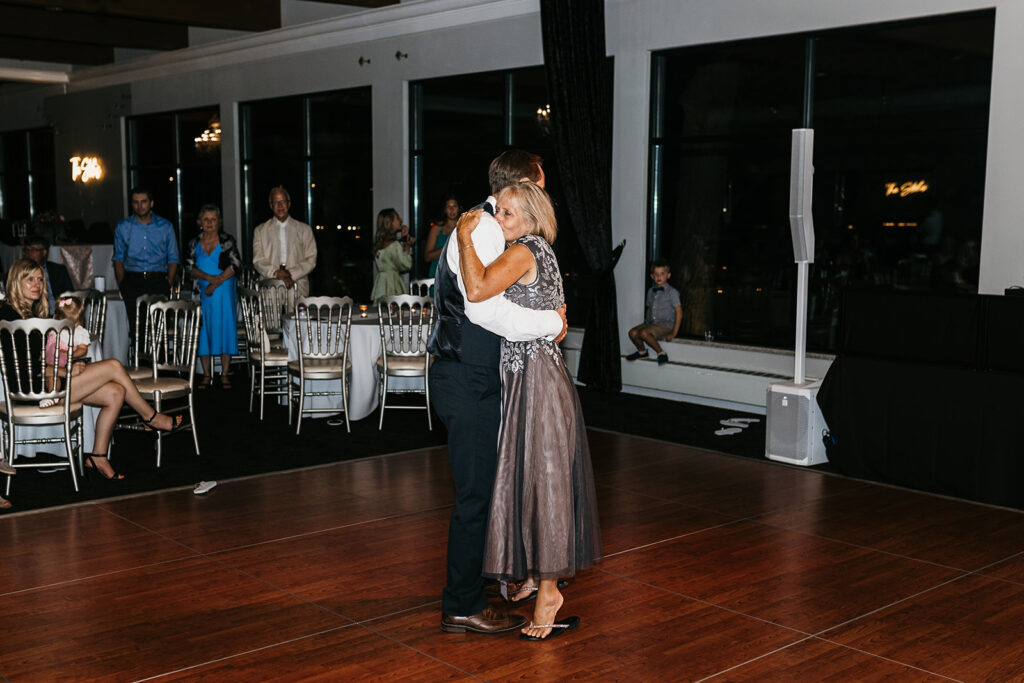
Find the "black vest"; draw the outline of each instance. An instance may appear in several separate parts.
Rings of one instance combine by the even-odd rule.
[[[448,267],[447,250],[456,241],[454,233],[441,250],[435,276],[435,305],[438,321],[428,341],[428,351],[438,358],[460,362],[471,365],[488,366],[497,371],[500,359],[500,338],[469,321],[465,314],[465,301],[461,291],[458,287],[456,274]],[[487,202],[472,208],[480,208],[494,216],[493,207]]]

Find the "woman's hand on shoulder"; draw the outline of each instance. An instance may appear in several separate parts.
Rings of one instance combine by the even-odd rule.
[[[464,234],[468,237],[479,223],[480,218],[482,211],[481,209],[474,209],[464,213],[458,218],[456,229],[460,235]]]

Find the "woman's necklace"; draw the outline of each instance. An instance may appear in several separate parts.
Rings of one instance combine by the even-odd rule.
[[[219,236],[215,235],[207,235],[205,232],[200,239],[200,244],[204,251],[209,254],[219,241]]]

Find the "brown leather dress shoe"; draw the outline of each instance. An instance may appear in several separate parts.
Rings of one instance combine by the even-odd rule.
[[[448,633],[462,633],[467,631],[485,634],[501,633],[516,630],[524,627],[527,622],[525,618],[519,615],[506,613],[491,607],[487,607],[479,613],[471,616],[460,616],[442,615],[440,627],[442,631]]]

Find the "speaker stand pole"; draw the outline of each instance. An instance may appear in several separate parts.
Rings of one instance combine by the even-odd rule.
[[[797,268],[796,324],[795,337],[794,374],[794,384],[799,385],[803,384],[805,380],[806,342],[808,295],[809,262],[805,261],[797,261]]]

